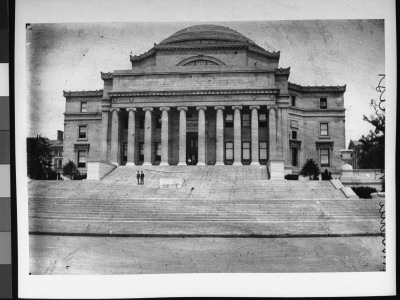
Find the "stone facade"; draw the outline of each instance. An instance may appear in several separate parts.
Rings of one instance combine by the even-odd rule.
[[[339,149],[345,149],[345,119],[344,98],[345,86],[321,86],[305,87],[288,82],[290,68],[278,68],[280,52],[268,52],[241,34],[225,27],[210,25],[201,25],[187,28],[174,34],[142,55],[129,57],[133,68],[101,74],[105,89],[98,91],[64,92],[66,99],[64,153],[64,159],[76,162],[81,172],[86,171],[88,161],[104,161],[119,165],[184,165],[188,164],[207,165],[223,164],[244,165],[267,165],[270,161],[283,162],[286,173],[297,172],[307,158],[313,158],[323,169],[327,168],[334,173],[340,171],[341,163]]]

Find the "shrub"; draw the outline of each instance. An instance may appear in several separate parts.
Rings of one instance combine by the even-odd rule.
[[[314,180],[318,180],[318,176],[320,172],[318,165],[313,159],[307,159],[307,160],[303,166],[299,174],[303,176],[308,176],[310,180],[314,178]]]
[[[288,180],[298,180],[299,175],[297,174],[286,174],[284,178]]]
[[[332,178],[331,173],[327,171],[329,170],[325,169],[325,170],[322,174],[321,172],[322,178],[322,180],[331,180]]]
[[[70,159],[63,167],[63,174],[69,178],[72,179],[77,175],[79,174],[78,170],[75,164]]]
[[[359,198],[369,199],[373,198],[371,196],[371,193],[374,193],[378,191],[374,188],[362,186],[360,187],[352,187],[352,190],[356,193]]]

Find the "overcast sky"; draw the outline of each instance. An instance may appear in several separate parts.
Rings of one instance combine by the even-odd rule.
[[[55,140],[57,130],[63,130],[63,115],[65,108],[65,100],[62,90],[94,90],[103,88],[103,82],[100,77],[100,72],[111,72],[115,70],[131,69],[129,54],[139,55],[147,51],[154,45],[181,29],[202,23],[95,23],[31,24],[27,29],[27,104],[28,136],[34,136],[38,134]],[[378,75],[385,73],[384,64],[384,22],[380,20],[315,20],[309,21],[216,22],[211,23],[229,27],[248,37],[266,50],[273,51],[281,51],[280,60],[280,67],[291,67],[290,82],[305,85],[347,85],[345,96],[346,120],[346,147],[351,139],[358,139],[371,128],[363,119],[363,114],[371,114],[370,101],[379,97],[375,89],[380,79]]]

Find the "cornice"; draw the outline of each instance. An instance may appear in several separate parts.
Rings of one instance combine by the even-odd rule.
[[[223,95],[246,94],[252,94],[250,95],[259,94],[275,94],[279,93],[279,89],[273,88],[275,89],[239,89],[233,90],[235,89],[223,90],[194,90],[172,91],[119,91],[109,92],[110,97],[130,97],[151,96],[169,96],[192,95]]]
[[[288,82],[288,89],[303,92],[340,92],[342,93],[346,91],[346,85],[342,86],[303,86]]]
[[[98,97],[103,95],[103,90],[101,89],[102,90],[88,91],[63,91],[63,96],[67,98],[68,97],[83,97],[81,96],[90,97]]]
[[[193,74],[213,74],[246,73],[255,73],[276,74],[276,70],[256,69],[235,69],[223,68],[226,66],[210,66],[216,69],[195,69],[193,68],[180,66],[170,70],[157,70],[153,69],[149,70],[118,70],[113,73],[113,77],[124,76],[132,76],[155,75],[170,75]]]
[[[156,44],[148,51],[144,53],[139,55],[130,56],[130,61],[133,63],[138,63],[145,59],[155,55],[157,51],[165,51],[188,50],[203,50],[226,49],[245,49],[256,54],[270,58],[280,58],[280,51],[276,52],[275,51],[271,52],[264,49],[258,46],[253,45],[249,43],[223,43],[221,44],[190,44],[186,45]]]

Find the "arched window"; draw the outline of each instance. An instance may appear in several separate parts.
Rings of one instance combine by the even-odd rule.
[[[199,56],[190,57],[183,60],[176,65],[179,66],[197,66],[216,65],[226,65],[220,60],[210,56],[198,55]]]
[[[212,65],[218,65],[218,64],[214,62],[209,60],[199,59],[197,60],[196,60],[189,62],[185,64],[182,65],[185,66],[195,66]]]

